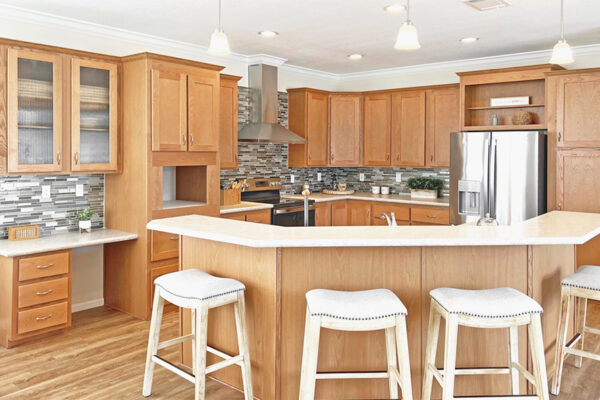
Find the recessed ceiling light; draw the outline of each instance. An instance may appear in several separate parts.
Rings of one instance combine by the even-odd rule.
[[[406,8],[404,5],[400,4],[391,4],[384,7],[384,11],[392,13],[398,13],[403,12]]]
[[[356,54],[351,54],[347,56],[350,60],[359,60],[363,58],[363,56],[362,54],[354,53]]]
[[[465,43],[473,43],[479,40],[479,38],[475,37],[467,37],[460,39],[460,42]]]
[[[274,31],[268,30],[264,30],[266,31],[262,31],[258,32],[259,35],[265,38],[272,38],[278,35],[278,33]]]

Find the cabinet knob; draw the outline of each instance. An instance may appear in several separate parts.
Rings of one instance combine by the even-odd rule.
[[[386,160],[389,160],[390,159],[390,155],[388,152],[386,155]]]
[[[187,143],[187,138],[186,134],[184,134],[182,135],[183,139],[183,144],[186,145]]]
[[[562,207],[563,206],[559,203],[557,206],[557,210],[560,211],[561,211]]]
[[[57,164],[60,165],[61,163],[61,159],[62,159],[60,150],[58,153],[57,151]]]
[[[400,157],[399,153],[397,153],[396,156],[396,160],[398,161]]]
[[[77,165],[79,161],[79,157],[78,152],[75,152],[74,155],[74,161],[75,165]]]
[[[561,143],[562,135],[560,131],[558,133],[558,142]]]
[[[190,135],[190,144],[193,145],[194,143],[194,139],[193,135]]]

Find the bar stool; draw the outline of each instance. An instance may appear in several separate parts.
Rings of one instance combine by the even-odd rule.
[[[501,399],[530,398],[549,399],[543,341],[540,314],[544,311],[538,303],[524,294],[512,288],[502,288],[483,290],[466,290],[447,288],[438,288],[430,292],[431,303],[428,332],[428,339],[425,358],[422,400],[430,400],[434,377],[442,387],[442,400],[454,399],[454,381],[456,375],[509,374],[512,396],[468,396],[469,399],[479,399],[488,398]],[[507,368],[474,368],[470,369],[456,368],[457,334],[459,325],[477,328],[508,328],[508,349],[509,361]],[[518,361],[518,328],[522,325],[528,325],[529,338],[534,374],[529,373]],[[445,337],[444,368],[438,370],[435,365],[441,316],[445,319]],[[537,396],[527,396],[519,394],[519,372],[536,388]]]
[[[154,281],[155,291],[143,387],[143,396],[150,396],[155,363],[160,365],[195,384],[195,400],[205,399],[205,375],[234,364],[241,367],[245,400],[252,400],[252,382],[245,315],[244,284],[232,279],[214,277],[197,269],[190,269],[162,275]],[[207,321],[209,309],[225,305],[234,303],[235,320],[240,354],[234,357],[207,346]],[[160,326],[163,312],[164,299],[180,307],[191,309],[192,317],[192,333],[187,335],[159,343]],[[158,350],[187,341],[192,340],[193,375],[175,366],[157,355]],[[206,367],[206,351],[225,359],[224,360]]]
[[[552,394],[559,395],[564,361],[566,357],[570,354],[577,356],[575,364],[577,368],[581,368],[583,356],[584,357],[600,361],[600,354],[597,354],[583,350],[585,333],[589,333],[600,335],[600,329],[596,329],[586,326],[587,299],[600,300],[600,267],[587,265],[581,267],[578,272],[569,276],[562,280],[561,285],[561,306],[558,330],[557,333],[557,349],[555,363],[555,370],[551,390]],[[571,306],[571,297],[574,297],[577,303],[575,330],[575,336],[567,343],[567,335],[569,315]],[[579,349],[573,348],[579,344]]]
[[[362,379],[384,378],[389,380],[390,398],[398,399],[398,384],[401,388],[404,400],[412,400],[412,392],[406,323],[407,309],[394,293],[386,289],[379,289],[350,292],[319,289],[306,292],[307,307],[299,399],[304,400],[314,399],[316,379]],[[320,331],[321,327],[335,330],[350,331],[369,331],[385,329],[388,368],[386,372],[348,372],[318,373],[317,368]]]

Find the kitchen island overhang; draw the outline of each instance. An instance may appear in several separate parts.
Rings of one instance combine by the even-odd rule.
[[[198,268],[214,275],[234,278],[246,283],[247,310],[255,395],[262,399],[290,399],[298,396],[306,304],[304,294],[311,289],[361,290],[383,287],[393,290],[410,311],[407,318],[414,397],[419,400],[429,308],[429,291],[437,287],[482,288],[510,286],[531,296],[544,306],[543,327],[549,377],[553,366],[555,337],[560,299],[560,279],[574,271],[580,262],[595,262],[597,237],[600,233],[600,214],[553,212],[509,227],[450,226],[446,227],[276,227],[194,215],[151,221],[147,228],[180,235],[180,269]],[[319,358],[319,371],[386,370],[384,332],[343,333],[323,330]],[[503,330],[475,330],[459,329],[459,349],[458,366],[497,366],[507,363],[506,334]],[[387,380],[327,381],[317,382],[317,398],[384,398],[388,395]],[[237,349],[232,309],[210,311],[209,344],[223,351],[235,353]],[[507,394],[509,386],[507,375],[457,379],[457,395]],[[235,387],[242,387],[239,370],[230,368],[218,372],[214,377]],[[521,362],[527,366],[527,342],[525,330],[521,328],[519,335]],[[189,314],[182,313],[182,331],[189,330]],[[190,363],[191,350],[184,347],[183,362]],[[521,382],[524,394],[527,386]]]

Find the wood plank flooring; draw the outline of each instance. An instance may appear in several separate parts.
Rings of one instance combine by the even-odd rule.
[[[73,327],[65,333],[52,336],[38,342],[24,345],[11,349],[0,348],[0,399],[27,399],[78,400],[89,399],[100,400],[143,399],[141,392],[149,323],[103,307],[73,314]],[[584,359],[583,369],[575,369],[573,359],[569,358],[565,366],[561,395],[557,397],[551,396],[553,400],[600,400],[600,362]],[[156,367],[152,399],[186,400],[193,399],[193,385],[163,368]],[[207,400],[243,400],[243,394],[211,380],[207,380]],[[177,315],[172,313],[165,316],[161,335],[163,339],[177,336]],[[600,328],[600,303],[590,304],[589,325]],[[600,338],[587,334],[586,349],[600,353]],[[171,361],[177,361],[177,351],[176,347],[159,354]]]

